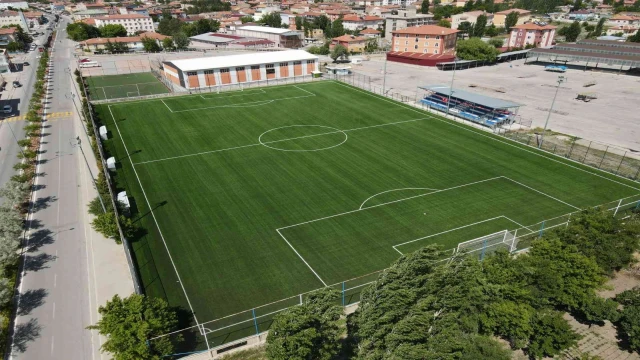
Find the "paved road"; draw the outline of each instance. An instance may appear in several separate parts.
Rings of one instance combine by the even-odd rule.
[[[95,174],[95,162],[79,120],[75,116],[51,118],[46,122],[38,170],[42,175],[37,178],[33,202],[32,218],[28,223],[28,240],[25,249],[25,268],[19,288],[18,314],[14,331],[12,358],[23,359],[99,359],[104,356],[98,352],[102,341],[95,331],[86,331],[86,327],[98,320],[97,308],[116,293],[127,296],[131,293],[133,288],[121,247],[97,234],[90,228],[86,205],[95,195],[88,167],[77,144],[76,137],[80,136],[84,140],[82,145]],[[66,97],[72,90],[72,79],[65,70],[70,65],[73,43],[66,39],[64,31],[60,31],[53,51],[53,96],[49,112],[76,112],[73,102]],[[65,27],[67,21],[61,19],[60,29]]]
[[[0,93],[0,110],[7,104],[12,106],[13,110],[11,114],[0,114],[2,118],[24,115],[27,113],[29,104],[35,81],[35,71],[37,68],[40,53],[36,51],[30,51],[25,54],[18,55],[10,60],[15,64],[21,64],[25,61],[31,65],[25,66],[20,66],[21,71],[2,75],[2,79],[7,82],[6,90]],[[20,150],[17,141],[24,138],[24,131],[25,121],[21,120],[17,121],[0,120],[0,188],[15,174],[13,167],[18,161],[17,156]],[[45,33],[33,41],[39,44],[46,40],[48,33]],[[12,83],[15,79],[24,85],[19,88],[13,88]]]

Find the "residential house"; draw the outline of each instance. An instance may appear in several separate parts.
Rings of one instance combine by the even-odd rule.
[[[44,19],[44,13],[42,12],[34,11],[32,12],[24,12],[23,14],[30,28],[40,24],[43,23]]]
[[[433,14],[418,14],[414,8],[410,8],[405,10],[398,10],[398,14],[387,16],[385,27],[385,39],[391,39],[393,30],[395,31],[418,26],[426,25],[434,23]]]
[[[100,52],[105,51],[107,47],[107,43],[126,43],[130,51],[140,51],[145,50],[142,41],[143,38],[155,39],[159,46],[162,47],[162,40],[168,37],[164,35],[153,32],[146,32],[139,35],[126,37],[104,38],[93,38],[80,42],[80,46],[86,51],[93,52]]]
[[[599,5],[595,7],[595,12],[599,14],[609,14],[613,13],[613,6],[609,5],[606,5],[602,4],[604,5]]]
[[[593,20],[597,20],[599,19],[599,15],[592,10],[578,10],[573,12],[572,12],[567,15],[567,18],[571,20],[584,21]]]
[[[255,21],[259,21],[264,16],[274,12],[280,12],[280,10],[279,6],[275,6],[259,5],[259,6],[254,8],[255,12],[253,16],[253,17]]]
[[[112,15],[94,18],[97,27],[108,25],[122,25],[126,30],[128,35],[132,35],[139,31],[151,32],[155,32],[151,17],[137,14],[127,14],[123,15]]]
[[[354,53],[360,53],[364,52],[365,47],[367,43],[370,39],[366,37],[362,36],[345,35],[331,39],[330,48],[332,51],[335,46],[340,45],[344,46],[349,52]]]
[[[511,28],[508,43],[507,42],[508,47],[521,47],[532,46],[544,48],[548,48],[552,46],[555,37],[556,27],[545,23],[528,23],[526,24],[516,25]]]
[[[493,23],[496,27],[505,27],[505,22],[507,15],[513,12],[517,12],[519,15],[517,25],[520,25],[529,22],[531,17],[531,11],[521,9],[513,8],[515,9],[510,9],[498,12],[494,14],[494,18]]]
[[[609,25],[616,26],[627,26],[636,25],[640,24],[640,17],[638,17],[631,15],[619,14],[610,18],[607,22]]]
[[[13,27],[8,27],[10,28],[1,28],[0,31],[0,47],[5,47],[11,42],[12,42],[16,41],[17,37],[17,28]]]
[[[390,5],[397,5],[403,8],[408,8],[412,4],[416,3],[419,0],[383,0],[381,4],[385,6]]]
[[[50,8],[52,12],[61,12],[65,10],[65,6],[64,2],[54,2],[51,4],[51,8]]]
[[[427,66],[434,66],[439,62],[453,61],[455,58],[455,50],[458,30],[432,25],[424,25],[393,31],[392,34],[392,50],[387,55],[387,60],[392,61]]]
[[[345,29],[353,31],[365,29],[367,28],[374,29],[382,28],[384,23],[384,19],[380,17],[375,16],[363,15],[345,15],[342,19],[343,25]]]
[[[485,15],[487,18],[487,26],[490,26],[493,22],[494,15],[493,14],[478,10],[476,11],[464,12],[460,14],[452,15],[451,28],[454,29],[458,29],[459,24],[463,22],[468,22],[472,24],[476,23],[479,16]]]
[[[606,30],[606,35],[609,36],[619,36],[626,38],[635,35],[640,27],[637,25],[622,25],[618,26],[614,26]]]
[[[106,16],[110,14],[109,10],[107,10],[103,8],[104,9],[102,9],[80,10],[73,13],[72,17],[74,21],[78,21],[89,18],[93,18]]]
[[[19,11],[4,10],[0,12],[0,28],[9,25],[19,25],[24,30],[28,30],[28,24],[23,12]]]
[[[360,31],[359,34],[367,38],[372,38],[376,39],[381,37],[380,36],[381,32],[375,29],[367,28],[365,29]]]
[[[358,5],[371,6],[382,6],[383,4],[383,0],[360,0],[356,1],[357,6]]]
[[[16,9],[27,10],[29,7],[27,1],[21,0],[0,0],[0,10],[5,10],[9,8],[10,6],[12,9]]]

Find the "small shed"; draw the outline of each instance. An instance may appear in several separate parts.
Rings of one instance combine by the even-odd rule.
[[[108,158],[106,162],[107,162],[107,168],[110,170],[115,170],[116,168],[116,161],[114,157],[109,157],[111,158]]]
[[[101,126],[99,129],[100,138],[104,140],[107,140],[108,138],[108,132],[106,126]]]

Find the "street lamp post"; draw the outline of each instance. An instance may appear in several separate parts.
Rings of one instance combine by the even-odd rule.
[[[560,75],[557,80],[557,86],[552,102],[551,106],[549,109],[542,134],[537,148],[541,148],[547,128],[548,124],[556,99],[559,89],[560,85],[568,79],[564,76]]]
[[[385,96],[386,80],[386,75],[387,61],[387,57],[385,56],[384,66],[383,71],[383,80],[382,95]]]
[[[81,140],[79,136],[76,137],[76,138],[78,149],[79,147],[82,154],[93,182],[95,188],[97,192],[99,200],[103,210],[103,212],[107,213],[102,197],[98,188],[97,183],[91,171],[88,161],[81,145]]]
[[[456,68],[457,68],[457,59],[454,58],[454,67],[453,71],[450,85],[450,89],[447,104],[447,115],[451,114],[450,113],[450,104],[452,93],[454,92],[453,90],[453,86]]]

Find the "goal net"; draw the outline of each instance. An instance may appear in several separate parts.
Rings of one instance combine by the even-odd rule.
[[[515,242],[516,238],[514,233],[507,230],[503,230],[498,232],[487,235],[474,239],[459,243],[456,250],[457,253],[478,253],[482,256],[487,253],[501,249],[505,249],[512,252],[515,247]]]

